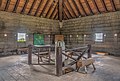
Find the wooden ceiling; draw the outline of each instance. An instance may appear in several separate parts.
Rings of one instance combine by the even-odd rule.
[[[59,1],[61,1],[61,0],[0,0],[0,10],[3,11],[11,12],[16,13],[24,14],[33,16],[46,18],[58,20],[59,19],[58,14],[59,16],[59,11],[60,9],[58,7],[61,7],[61,6],[59,6]],[[118,11],[120,10],[120,0],[62,0],[62,15],[62,19],[65,20],[71,19],[74,18],[89,16],[99,14]]]

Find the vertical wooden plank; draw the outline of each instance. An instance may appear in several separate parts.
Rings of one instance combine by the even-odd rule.
[[[32,63],[32,45],[29,45],[28,48],[28,64],[31,65]]]
[[[56,74],[57,76],[61,76],[62,74],[62,48],[60,47],[56,47],[56,54],[55,52],[56,56]]]

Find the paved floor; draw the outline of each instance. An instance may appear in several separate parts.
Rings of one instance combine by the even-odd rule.
[[[55,66],[52,65],[48,66],[43,65],[45,66],[36,65],[32,66],[27,65],[27,55],[15,55],[17,56],[12,56],[4,57],[0,58],[0,81],[120,81],[120,57],[106,56],[102,56],[94,55],[94,57],[96,60],[95,65],[97,69],[93,74],[90,70],[88,74],[84,74],[76,72],[72,72],[67,74],[60,77],[55,76],[54,73],[55,72],[54,69]]]

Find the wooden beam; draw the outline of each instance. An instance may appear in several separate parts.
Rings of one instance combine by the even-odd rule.
[[[83,12],[85,13],[85,16],[87,16],[87,14],[81,2],[81,0],[78,0]]]
[[[55,11],[58,6],[58,4],[57,4],[50,16],[49,18],[51,18],[53,15]]]
[[[53,12],[56,7],[57,5],[58,7],[58,0],[54,0],[54,1],[50,10],[49,11],[49,12],[46,16],[46,18],[50,18],[50,16],[51,16]]]
[[[63,19],[63,0],[59,0],[58,3],[58,18],[61,23]]]
[[[42,11],[39,16],[40,18],[44,13],[44,12],[46,9],[48,5],[49,1],[50,0],[47,0],[47,1]]]
[[[62,74],[62,48],[60,47],[56,47],[56,53],[55,51],[56,57],[56,64],[55,62],[56,66],[55,64],[56,68],[56,74],[57,76],[61,76]]]
[[[7,0],[7,1],[4,11],[7,11],[9,7],[11,0]]]
[[[113,11],[117,11],[116,7],[115,6],[114,0],[110,0],[110,1]]]
[[[31,14],[36,2],[38,1],[36,0],[34,0],[32,4],[28,13],[29,16]]]
[[[100,13],[101,13],[97,5],[96,0],[92,0],[93,3],[95,7],[99,14]]]
[[[21,11],[21,13],[24,13],[25,10],[29,1],[30,0],[26,0],[24,5]]]
[[[53,19],[57,19],[58,17],[58,12],[57,12]]]
[[[72,19],[72,15],[69,10],[66,6],[67,5],[63,4],[65,9],[66,9]]]
[[[40,0],[39,4],[35,13],[34,16],[37,16],[38,11],[39,13],[40,7],[41,5],[43,0]]]
[[[2,0],[0,0],[0,7],[1,9],[2,1]]]
[[[51,4],[46,14],[45,13],[45,18],[49,13],[50,11],[53,6],[53,5],[55,2]]]
[[[67,18],[65,19],[69,19],[69,18],[65,11],[63,9],[63,12],[64,16],[62,16]]]
[[[76,19],[77,16],[72,7],[69,1],[70,0],[66,0],[68,3],[72,11],[75,16]]]
[[[108,12],[108,10],[105,4],[105,1],[104,0],[100,0],[102,4],[104,9],[105,9],[105,12]]]
[[[92,15],[94,14],[87,0],[84,0],[87,6],[87,7]]]
[[[76,10],[77,9],[79,16],[81,16],[81,12],[80,12],[76,3],[74,0],[72,0],[74,5],[75,5]]]
[[[17,0],[13,10],[13,12],[17,12],[16,11],[20,2],[20,0]]]

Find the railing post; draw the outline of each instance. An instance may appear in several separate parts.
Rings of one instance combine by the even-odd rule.
[[[62,74],[62,48],[60,47],[56,47],[56,54],[55,52],[56,56],[56,74],[57,76],[61,76]]]
[[[88,58],[91,58],[92,57],[91,50],[91,46],[92,45],[88,44]]]
[[[31,65],[32,63],[32,45],[29,45],[28,48],[28,64]]]

